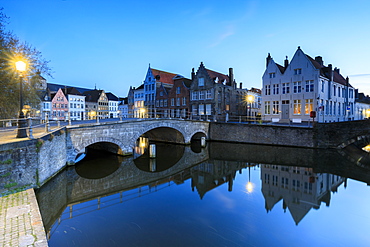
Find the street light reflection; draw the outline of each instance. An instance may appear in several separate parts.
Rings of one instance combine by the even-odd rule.
[[[254,189],[254,184],[253,183],[249,181],[246,185],[246,188],[245,186],[247,193],[252,193]]]

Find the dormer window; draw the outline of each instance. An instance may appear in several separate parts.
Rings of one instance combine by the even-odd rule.
[[[198,78],[198,86],[204,86],[204,78]]]
[[[302,73],[302,69],[298,68],[300,69],[294,69],[294,75],[298,75]]]
[[[275,78],[276,77],[276,73],[269,73],[269,78]]]

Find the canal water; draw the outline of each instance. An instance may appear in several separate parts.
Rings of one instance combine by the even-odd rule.
[[[156,143],[156,158],[150,158],[147,147],[137,147],[134,156],[125,158],[97,152],[90,152],[85,159],[76,165],[63,171],[37,191],[37,197],[49,241],[49,246],[255,246],[370,246],[370,189],[367,185],[370,181],[370,165],[362,164],[345,152],[240,144],[210,143],[204,148],[196,144],[189,146],[162,144]]]

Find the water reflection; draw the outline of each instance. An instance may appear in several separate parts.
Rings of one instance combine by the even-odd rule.
[[[269,237],[277,236],[283,227],[286,231],[297,231],[289,227],[303,224],[302,231],[296,234],[303,235],[310,231],[305,228],[304,219],[312,209],[319,209],[321,204],[330,205],[332,193],[337,192],[339,187],[347,187],[347,177],[370,183],[370,174],[365,172],[366,168],[350,162],[351,158],[333,150],[296,149],[292,148],[218,143],[208,143],[207,148],[200,149],[195,152],[193,147],[164,145],[157,150],[169,160],[167,165],[165,159],[157,162],[154,170],[149,158],[145,157],[147,150],[144,150],[140,156],[124,158],[115,172],[98,179],[86,179],[75,168],[66,169],[38,191],[37,196],[44,223],[50,238],[50,246],[65,246],[72,242],[80,246],[103,245],[108,238],[120,244],[147,246],[163,246],[163,236],[156,229],[170,234],[166,235],[166,243],[176,245],[180,242],[185,246],[222,246],[254,244],[258,246],[265,243]],[[91,227],[104,218],[110,223],[104,223],[110,233]],[[327,228],[320,228],[324,223],[321,218],[315,218],[315,227],[325,232]],[[276,227],[275,232],[271,232],[271,236],[262,237],[264,229]],[[271,244],[281,245],[281,239],[272,238]],[[81,235],[75,231],[66,230],[68,226],[81,230]],[[289,212],[291,216],[278,217],[280,212]],[[210,232],[219,234],[220,238],[211,237]],[[246,233],[246,229],[254,232],[255,236]],[[268,215],[259,213],[264,208]],[[282,204],[282,210],[275,207]],[[295,225],[287,221],[293,219]],[[212,223],[215,219],[221,224]],[[234,236],[231,243],[230,236]],[[93,234],[94,240],[90,239]]]

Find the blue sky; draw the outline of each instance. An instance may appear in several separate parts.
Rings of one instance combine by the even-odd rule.
[[[20,39],[36,47],[50,63],[54,73],[52,78],[47,78],[49,82],[93,88],[96,84],[97,88],[112,92],[119,96],[126,96],[130,85],[139,86],[144,79],[149,63],[154,68],[182,75],[189,78],[193,67],[196,71],[201,61],[209,69],[228,74],[228,67],[233,67],[236,80],[243,83],[243,87],[261,87],[261,78],[265,68],[265,58],[269,52],[276,62],[282,64],[286,56],[291,59],[298,46],[311,57],[322,56],[326,65],[330,63],[339,68],[344,76],[349,76],[351,85],[370,95],[370,68],[369,64],[370,50],[368,46],[370,38],[370,0],[334,1],[300,1],[246,0],[167,1],[163,0],[150,1],[94,0],[0,0],[3,11],[10,19],[8,29],[13,31]]]

